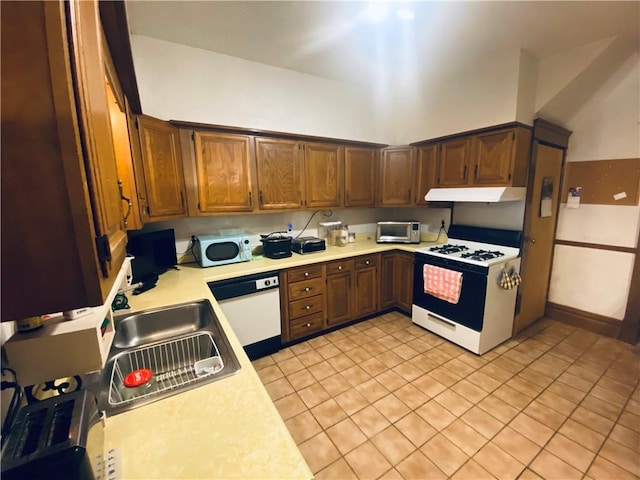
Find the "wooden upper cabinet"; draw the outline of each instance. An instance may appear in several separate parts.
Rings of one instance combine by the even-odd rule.
[[[413,201],[412,193],[414,188],[414,173],[415,147],[390,147],[383,149],[380,163],[379,178],[379,204],[382,206],[403,206],[412,205]]]
[[[301,168],[301,145],[299,141],[265,138],[256,138],[255,142],[259,204],[260,209],[286,209],[299,208],[303,205],[301,193],[303,186]]]
[[[1,311],[2,321],[104,304],[124,259],[126,242],[110,125],[100,24],[97,1],[72,1],[66,2],[6,2],[2,4],[1,27],[1,81],[2,99],[1,160],[2,246]]]
[[[474,138],[473,150],[474,152],[473,162],[474,168],[472,183],[476,185],[491,186],[495,186],[506,185],[511,179],[512,174],[511,169],[514,157],[515,139],[515,133],[513,129],[478,135]]]
[[[342,195],[344,182],[344,149],[341,145],[306,142],[304,146],[304,153],[305,190],[304,207],[323,208],[340,207],[343,203]]]
[[[166,219],[184,217],[187,212],[184,191],[185,185],[178,129],[167,122],[146,116],[138,116],[137,123],[139,133],[145,190],[145,195],[141,200],[143,211],[150,220],[156,221]]]
[[[345,147],[344,154],[344,165],[345,189],[344,207],[362,207],[375,205],[375,186],[376,162],[379,150],[371,148]]]
[[[531,139],[531,129],[518,125],[511,128],[502,128],[455,138],[441,143],[438,158],[437,177],[436,182],[438,186],[444,187],[487,186],[526,186],[530,155]]]
[[[194,137],[198,200],[198,211],[203,213],[251,211],[253,206],[253,198],[251,186],[251,177],[250,162],[252,151],[252,140],[251,136],[200,132],[195,132]]]
[[[97,5],[92,2],[78,2],[70,3],[72,43],[72,53],[76,76],[76,91],[80,123],[85,134],[83,147],[88,167],[87,171],[92,187],[92,200],[101,268],[104,278],[108,278],[119,270],[124,260],[127,240],[120,192],[118,185],[118,177],[111,126],[107,89],[105,55],[103,48],[101,27]]]
[[[439,186],[465,186],[468,182],[468,175],[471,141],[467,138],[459,138],[443,142],[440,147],[437,182]]]
[[[414,201],[416,205],[426,205],[425,196],[430,189],[436,186],[436,180],[438,159],[439,149],[440,145],[436,143],[428,146],[423,146],[418,149],[418,156],[416,170],[416,180],[415,197]]]
[[[121,200],[124,211],[124,225],[127,230],[138,230],[142,228],[143,224],[138,197],[138,190],[134,160],[132,136],[136,131],[128,100],[123,91],[106,41],[102,41],[105,56],[106,82],[106,89],[110,118],[112,137],[120,189]],[[141,165],[138,171],[142,172]]]

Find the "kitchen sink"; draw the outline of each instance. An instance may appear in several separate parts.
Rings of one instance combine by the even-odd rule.
[[[134,313],[115,319],[116,332],[113,341],[113,345],[120,349],[124,349],[152,343],[165,339],[196,332],[206,328],[214,319],[214,314],[208,301],[204,300],[179,305]]]
[[[115,337],[104,368],[99,378],[93,380],[97,385],[99,407],[111,415],[117,414],[205,384],[213,382],[237,373],[241,367],[217,318],[209,301],[204,299],[197,301],[121,315],[114,317]],[[150,369],[153,375],[151,381],[139,387],[126,387],[124,380],[130,373],[142,369]]]

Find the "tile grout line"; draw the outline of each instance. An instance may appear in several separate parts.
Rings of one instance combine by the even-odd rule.
[[[463,381],[470,375],[479,371],[486,366],[507,354],[511,351],[516,351],[518,354],[526,356],[530,360],[527,364],[523,364],[516,360],[509,357],[505,357],[510,361],[513,362],[522,367],[516,372],[511,372],[509,369],[511,376],[500,384],[501,385],[488,392],[482,387],[472,382],[469,382],[486,393],[485,398],[492,394],[499,388],[508,382],[517,377],[531,384],[535,384],[537,388],[542,386],[520,375],[524,370],[528,368],[536,361],[546,354],[548,354],[566,361],[566,353],[561,357],[554,353],[552,349],[568,339],[573,333],[580,330],[573,328],[572,330],[565,334],[563,338],[557,341],[552,345],[543,341],[535,339],[535,336],[542,333],[553,325],[547,325],[543,328],[539,329],[524,337],[499,354],[495,357],[480,366],[471,365],[460,358],[466,351],[459,349],[453,356],[430,370],[426,371],[426,372],[420,369],[421,374],[418,378],[428,374],[436,368],[443,367],[450,371],[451,371],[447,364],[456,359],[463,362],[471,368],[473,368],[473,371],[467,375],[462,377],[457,380],[443,391],[452,391],[453,387]],[[558,432],[575,411],[581,406],[584,400],[592,391],[616,362],[624,352],[618,351],[614,357],[606,363],[606,367],[602,369],[602,373],[598,377],[591,386],[587,392],[585,392],[583,397],[576,405],[569,414],[566,415],[543,403],[545,407],[565,416],[565,418],[558,428],[553,429],[553,434],[540,449],[541,451],[546,448],[551,440]],[[378,341],[379,344],[386,348],[384,351],[392,351],[396,348],[403,345],[407,345],[412,348],[408,343],[419,339],[423,336],[417,336],[413,335],[413,332],[410,332],[413,338],[409,340],[401,340],[393,334],[409,327],[402,327],[389,333],[383,330],[385,334],[384,336],[376,337],[368,337],[371,339],[362,345],[358,345],[347,350],[350,350],[363,346],[372,341]],[[579,361],[584,359],[584,358],[590,351],[595,343],[593,342],[590,347],[588,347],[581,352],[577,357],[562,370],[560,374],[553,377],[552,381],[542,388],[543,389],[522,408],[518,409],[518,413],[524,413],[524,410],[540,397],[543,393],[547,392],[550,386],[556,382],[566,383],[558,379],[560,376],[568,372],[568,370],[575,366],[586,369],[593,372],[593,371],[590,367],[577,365]],[[623,405],[614,422],[614,426],[610,428],[608,433],[603,437],[605,437],[597,452],[594,453],[594,457],[586,469],[584,476],[588,472],[596,458],[602,449],[605,442],[610,436],[613,429],[624,412],[626,407],[632,398],[635,390],[638,384],[638,380],[636,380],[631,392],[627,398],[624,405]],[[520,352],[519,350],[514,350],[525,342],[531,339],[543,344],[548,347],[546,350],[534,349],[541,352],[539,355],[533,357],[524,352]],[[402,363],[410,362],[410,360],[420,355],[428,355],[429,352],[441,346],[444,342],[433,345],[427,342],[423,342],[430,346],[428,350],[422,351],[413,349],[418,353],[407,359],[402,357]],[[303,369],[308,369],[313,365],[308,366],[298,359],[298,357],[310,351],[317,351],[317,348],[310,344],[309,343],[309,348],[299,353],[299,354],[292,350],[292,357],[288,357],[282,361],[285,361],[290,358],[297,358],[303,366]],[[384,344],[379,342],[378,339],[386,337],[387,336],[391,336],[402,343],[391,348],[388,347]],[[392,422],[389,426],[394,426],[401,420],[411,413],[415,413],[416,409],[412,408],[408,405],[400,398],[394,395],[403,405],[410,409],[408,413]],[[356,335],[365,334],[367,329],[361,329],[357,328],[358,332],[351,332],[351,334],[347,334],[337,338],[337,341]],[[373,437],[369,438],[356,423],[359,431],[363,433],[366,438],[366,441],[370,442],[382,457],[388,460],[371,440]],[[391,466],[391,469],[393,469],[417,450],[418,452],[423,445],[412,450],[412,453],[404,457]],[[513,419],[511,419],[508,423],[503,425],[501,429],[489,439],[488,438],[486,443],[491,442],[495,437],[509,425]],[[473,459],[479,450],[469,457],[453,474],[454,475],[462,468],[469,463],[469,460]],[[336,346],[333,340],[327,339],[333,345],[343,354],[347,354],[347,351],[343,351],[341,347]],[[375,409],[383,415],[388,422],[389,419],[373,404],[376,402],[372,402],[367,399],[369,405],[373,405]],[[387,390],[387,393],[377,400],[378,401],[394,393],[397,389],[393,391]],[[524,465],[524,469],[528,469],[531,463],[540,455],[540,451],[528,464]],[[322,426],[322,430],[329,438],[332,444],[339,451],[331,438],[328,434],[326,429]],[[426,393],[428,399],[425,404],[436,398],[441,392],[433,397]],[[367,371],[365,372],[370,379],[376,379],[376,377]],[[414,379],[410,381],[406,380],[406,378],[402,377],[406,384],[411,385]],[[316,363],[325,362],[329,360],[320,355],[323,359]],[[382,324],[388,323],[393,321],[393,319],[388,319],[381,323]],[[350,384],[350,389],[354,389],[358,386],[351,385],[351,382],[347,382]],[[470,408],[479,404],[482,400],[478,402],[474,402]],[[491,416],[502,423],[503,421],[491,414]],[[538,371],[534,369],[535,372],[543,375],[547,374]],[[393,371],[393,366],[384,371]],[[305,409],[313,414],[309,408],[305,405]],[[480,407],[486,413],[490,414],[492,413],[487,411]],[[456,419],[460,418],[452,412],[452,413]],[[278,363],[275,359],[273,364],[278,365]],[[286,380],[286,375],[280,370],[283,375]],[[321,383],[315,377],[316,383]],[[607,387],[601,387],[606,390],[610,390]],[[522,394],[523,393],[516,388],[515,390]],[[438,402],[437,403],[450,411],[443,405]],[[475,428],[469,425],[473,430],[477,432]],[[340,459],[345,457],[340,453]],[[620,381],[619,379],[613,378],[614,381]],[[377,324],[370,328],[377,328]],[[443,432],[442,430],[438,430],[438,434]],[[323,469],[334,463],[335,461],[323,468]],[[469,401],[466,397],[462,396],[465,400]],[[336,369],[336,373],[340,373],[340,371]],[[294,387],[294,393],[298,392]],[[582,422],[576,422],[583,426]],[[574,346],[569,342],[569,346]],[[349,414],[347,418],[352,418]],[[411,441],[412,446],[416,446]],[[504,452],[510,456],[511,456],[508,452]],[[616,464],[617,467],[624,468],[620,466]],[[574,469],[573,465],[568,464]],[[335,425],[331,425],[329,428],[333,427]],[[359,447],[355,447],[351,451]],[[565,400],[571,401],[570,400],[565,398]],[[547,425],[541,422],[544,425],[548,427]],[[388,426],[384,429],[390,428]],[[370,358],[376,358],[374,356]],[[480,435],[484,436],[479,432]],[[560,459],[561,461],[565,461]],[[445,353],[449,352],[442,352]]]

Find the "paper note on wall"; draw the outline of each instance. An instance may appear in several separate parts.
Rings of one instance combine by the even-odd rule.
[[[626,192],[619,192],[621,193],[614,194],[613,197],[616,200],[621,200],[626,198],[627,196]]]
[[[567,208],[575,209],[579,208],[582,187],[570,187],[569,190],[567,202]]]

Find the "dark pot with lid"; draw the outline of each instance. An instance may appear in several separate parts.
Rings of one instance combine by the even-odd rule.
[[[292,255],[291,246],[292,237],[285,235],[288,232],[273,232],[267,235],[260,235],[263,246],[263,252],[266,257],[276,259],[289,257]]]

